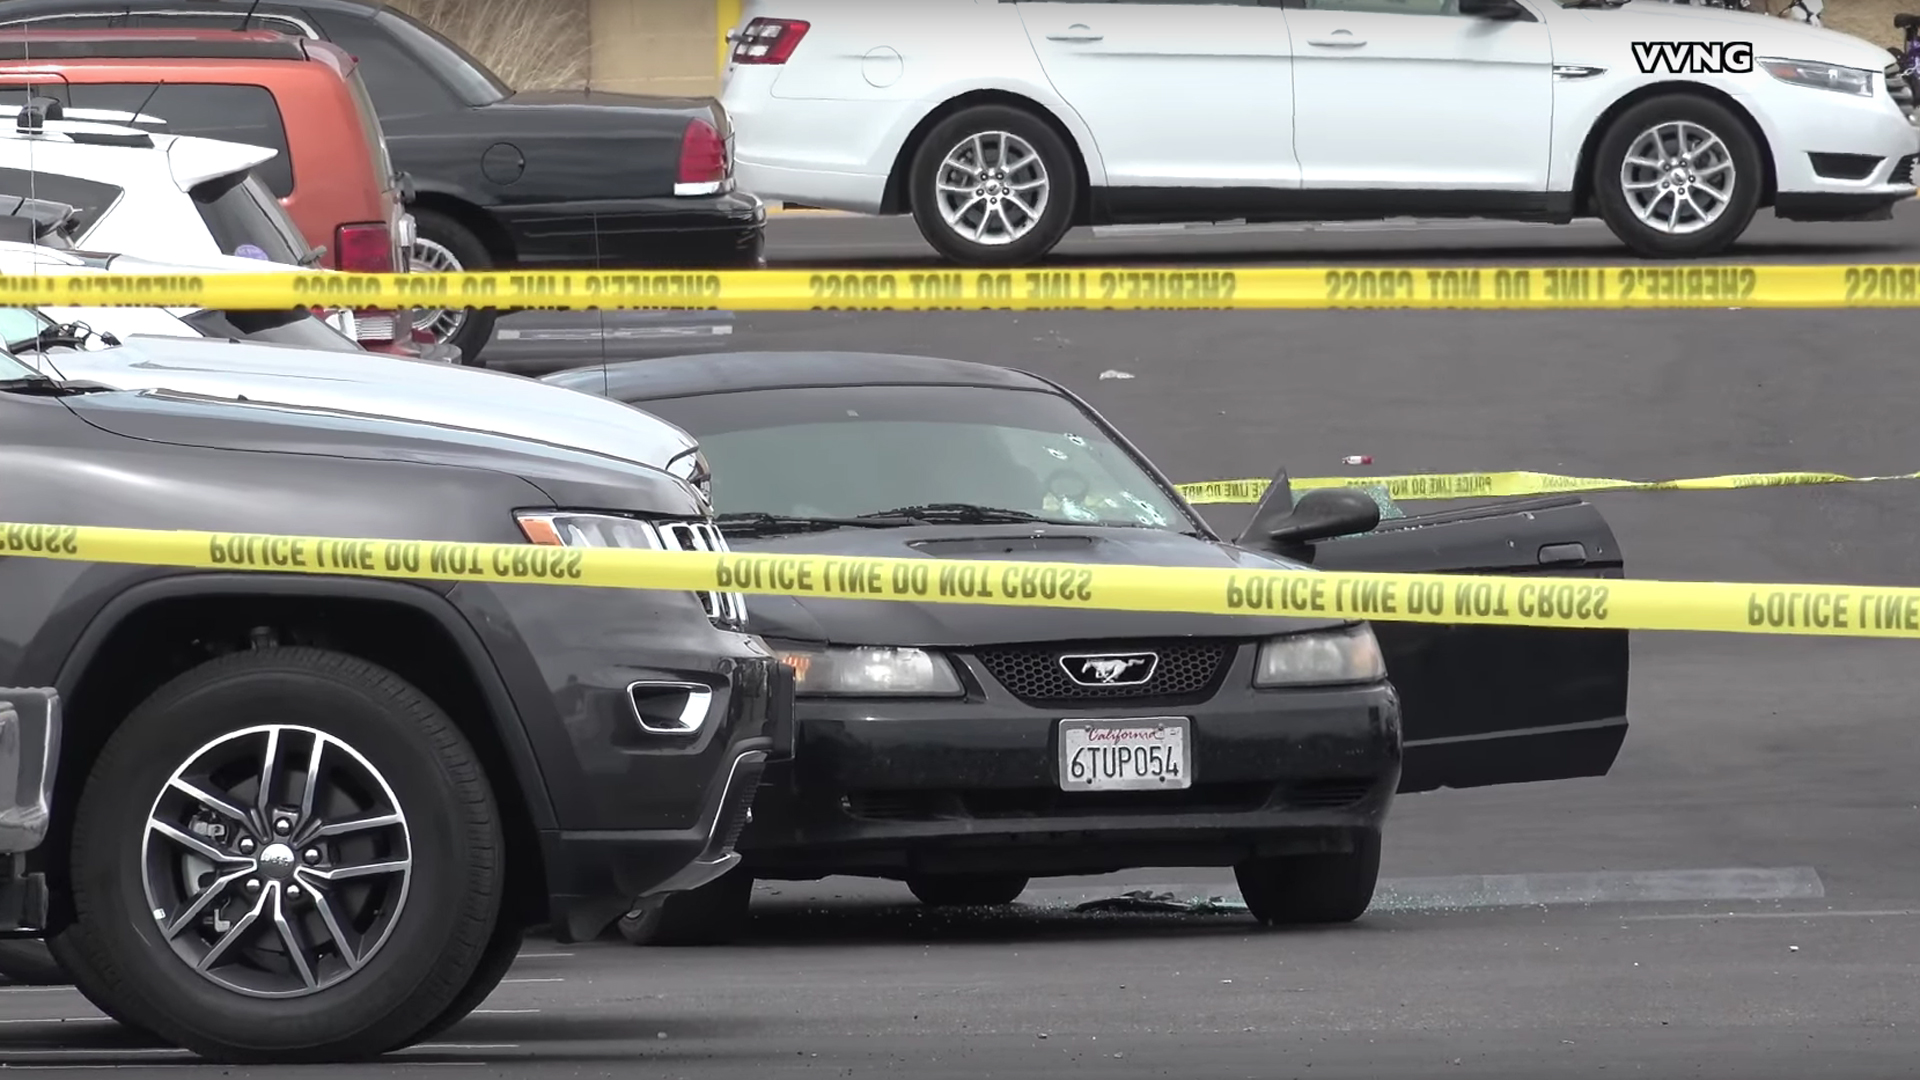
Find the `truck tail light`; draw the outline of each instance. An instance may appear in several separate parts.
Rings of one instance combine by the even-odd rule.
[[[384,274],[396,272],[396,251],[392,229],[385,223],[359,223],[337,226],[335,234],[335,269],[345,273]],[[412,315],[384,310],[355,311],[354,325],[357,339],[365,348],[396,342],[412,340]]]
[[[714,125],[704,120],[696,119],[689,123],[683,137],[674,192],[676,196],[716,195],[723,190],[731,178],[731,164],[728,146]]]
[[[810,28],[810,23],[798,20],[755,18],[739,33],[731,59],[734,64],[782,65],[787,62]]]

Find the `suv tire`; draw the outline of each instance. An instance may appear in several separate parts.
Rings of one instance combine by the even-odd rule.
[[[911,159],[909,178],[910,207],[923,238],[949,260],[967,266],[1006,267],[1027,265],[1049,253],[1069,231],[1075,218],[1080,183],[1073,156],[1064,140],[1050,125],[1026,110],[1008,106],[988,105],[965,109],[936,124]],[[983,225],[985,238],[975,239],[971,225]],[[976,189],[971,195],[964,190],[967,183]]]
[[[1619,115],[1600,140],[1593,165],[1592,188],[1598,212],[1614,235],[1635,253],[1646,258],[1710,257],[1725,251],[1745,232],[1758,208],[1766,178],[1760,146],[1743,121],[1720,103],[1692,94],[1666,94],[1638,103]]]
[[[1377,885],[1381,850],[1381,834],[1370,831],[1356,834],[1351,852],[1259,858],[1235,866],[1236,879],[1250,913],[1264,925],[1298,925],[1347,923],[1358,919],[1369,907]]]
[[[504,842],[492,792],[471,746],[442,709],[392,672],[353,657],[320,649],[268,647],[221,657],[175,678],[134,709],[106,744],[81,792],[70,851],[74,920],[61,937],[80,959],[70,970],[82,992],[108,1013],[207,1058],[238,1062],[302,1063],[371,1057],[405,1046],[447,1013],[480,968],[500,914]],[[316,761],[322,784],[308,785],[309,763]]]

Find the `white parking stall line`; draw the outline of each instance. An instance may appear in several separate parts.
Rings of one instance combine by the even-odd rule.
[[[102,1014],[88,1017],[23,1018],[0,1019],[0,1024],[10,1025],[23,1024],[51,1024],[112,1022]]]
[[[1714,921],[1724,919],[1754,920],[1759,919],[1788,920],[1797,919],[1844,918],[1892,918],[1920,916],[1920,910],[1893,909],[1889,910],[1841,910],[1817,911],[1671,913],[1629,916],[1628,921]]]
[[[177,1048],[63,1048],[59,1049],[0,1050],[0,1065],[4,1065],[7,1060],[14,1057],[116,1057],[139,1055],[144,1056],[186,1056],[190,1051]]]
[[[77,992],[73,986],[8,986],[0,988],[0,993],[34,993]]]
[[[431,1044],[417,1044],[399,1052],[404,1053],[411,1051],[439,1051],[458,1050],[463,1051],[520,1049],[519,1044],[489,1043],[433,1043]]]
[[[542,978],[510,978],[502,980],[502,984],[556,983],[567,981],[561,977],[544,977]]]
[[[1383,879],[1378,884],[1370,911],[1375,914],[1550,906],[1632,903],[1767,901],[1824,898],[1824,886],[1817,872],[1809,867],[1735,868],[1646,871],[1605,871]],[[1148,898],[1143,906],[1159,910],[1184,906],[1199,914],[1244,908],[1244,901],[1232,887],[1185,884],[1129,885],[1116,889],[1029,889],[1020,900],[1030,905],[1057,906],[1140,897]]]
[[[519,959],[537,959],[560,958],[570,958],[576,954],[568,952],[524,953],[519,954]]]
[[[474,1009],[471,1015],[515,1015],[536,1014],[543,1011],[537,1008],[523,1008],[521,1009]]]

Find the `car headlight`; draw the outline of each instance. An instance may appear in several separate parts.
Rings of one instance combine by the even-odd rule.
[[[654,525],[639,519],[607,514],[534,512],[515,515],[523,532],[531,543],[552,546],[665,550]]]
[[[803,647],[773,644],[775,655],[795,672],[795,693],[805,696],[894,696],[959,697],[965,692],[950,662],[943,655],[916,648],[872,647]]]
[[[1256,661],[1254,682],[1257,687],[1305,686],[1367,683],[1382,680],[1386,675],[1385,663],[1375,636],[1367,625],[1358,624],[1334,630],[1299,633],[1270,639],[1262,644]]]
[[[1873,95],[1875,71],[1870,70],[1782,59],[1761,59],[1758,64],[1776,79],[1792,84],[1869,97]]]

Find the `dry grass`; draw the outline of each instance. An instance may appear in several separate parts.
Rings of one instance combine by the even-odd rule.
[[[589,84],[591,32],[587,0],[388,0],[394,7],[407,11],[454,40],[494,70],[506,83],[520,90],[579,89]]]

